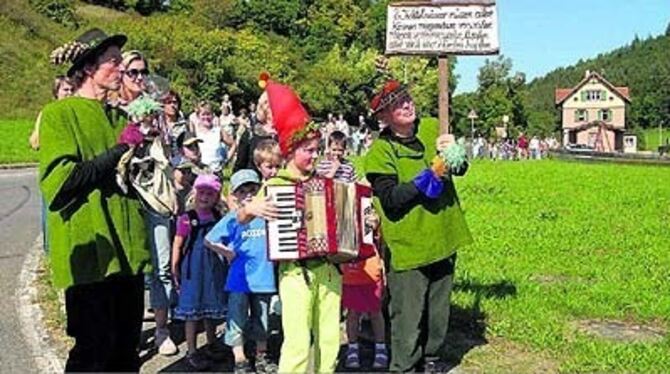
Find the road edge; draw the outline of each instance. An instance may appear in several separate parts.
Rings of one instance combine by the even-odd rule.
[[[37,168],[39,164],[35,162],[28,162],[26,163],[18,163],[4,164],[0,164],[0,170],[24,169]]]
[[[42,236],[40,233],[33,244],[28,250],[19,275],[16,291],[16,306],[22,334],[30,350],[30,354],[34,361],[39,371],[43,373],[64,372],[64,363],[58,356],[55,349],[49,343],[50,339],[43,321],[43,313],[38,302],[39,295],[35,285],[40,256],[42,256]]]

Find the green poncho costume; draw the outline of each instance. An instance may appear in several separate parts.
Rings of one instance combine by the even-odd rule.
[[[90,160],[114,147],[123,128],[121,123],[111,123],[106,114],[103,103],[95,100],[77,97],[71,97],[48,105],[43,109],[39,173],[41,189],[50,208],[47,219],[54,285],[63,289],[73,285],[100,281],[112,274],[132,275],[146,270],[151,263],[146,228],[138,200],[121,194],[115,182],[114,173],[96,178],[102,182],[84,189],[67,201],[62,201],[61,190],[75,168],[76,163]]]
[[[379,199],[375,197],[375,207],[382,217],[381,229],[383,238],[391,252],[391,266],[398,271],[413,269],[442,260],[454,254],[458,248],[471,243],[472,239],[461,210],[455,188],[451,178],[446,178],[444,189],[439,198],[412,207],[403,217],[388,217],[382,208]],[[417,136],[425,148],[424,152],[419,152],[391,140],[380,138],[375,141],[365,158],[365,170],[367,174],[396,175],[399,183],[410,183],[422,171],[431,166],[431,161],[436,154],[435,143],[437,136],[437,127],[420,126]]]

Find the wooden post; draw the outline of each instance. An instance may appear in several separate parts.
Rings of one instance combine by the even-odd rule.
[[[439,117],[440,135],[450,133],[449,118],[449,74],[448,57],[438,57],[438,79],[439,99],[438,97],[439,105]]]

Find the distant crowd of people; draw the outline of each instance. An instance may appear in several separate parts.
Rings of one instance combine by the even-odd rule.
[[[478,136],[473,140],[466,142],[472,158],[477,159],[506,160],[525,160],[529,159],[536,160],[545,159],[548,155],[549,151],[560,149],[560,143],[553,137],[549,137],[541,138],[537,136],[533,136],[529,139],[524,133],[520,133],[518,138],[493,139],[487,140],[482,135]]]

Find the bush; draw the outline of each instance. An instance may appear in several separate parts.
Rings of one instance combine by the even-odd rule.
[[[79,25],[79,21],[74,10],[74,0],[30,0],[30,4],[41,14],[58,23],[70,28],[77,28]]]

